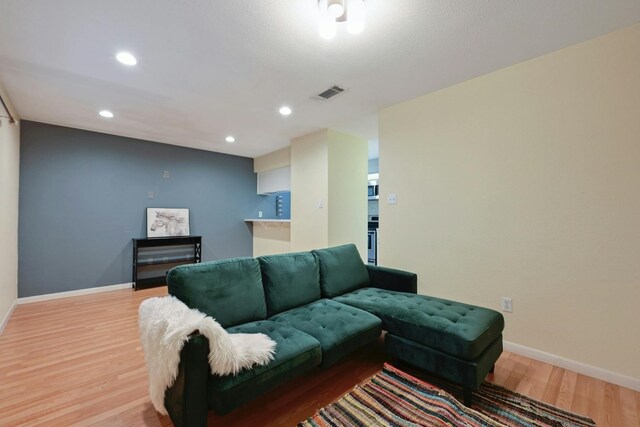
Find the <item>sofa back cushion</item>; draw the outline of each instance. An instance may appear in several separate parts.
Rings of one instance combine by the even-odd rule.
[[[236,258],[224,260],[179,266],[172,269],[167,273],[167,281],[169,293],[175,296],[191,308],[195,308],[217,320],[224,328],[252,321],[265,319],[267,314],[259,262],[253,258]]]
[[[316,257],[310,252],[302,252],[277,255],[258,257],[261,269],[268,315],[269,317],[292,308],[313,302],[321,298],[319,266]]]
[[[320,280],[322,296],[326,298],[331,298],[369,285],[369,277],[367,269],[361,258],[356,246],[352,244],[339,246],[325,249],[315,250],[312,252],[318,257],[320,268]]]

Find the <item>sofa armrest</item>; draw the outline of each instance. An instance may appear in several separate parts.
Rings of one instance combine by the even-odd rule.
[[[417,274],[406,271],[371,265],[366,265],[369,274],[370,286],[387,290],[399,291],[402,292],[417,293]]]
[[[208,361],[209,345],[208,339],[196,331],[185,344],[181,351],[178,373],[174,384],[165,391],[165,406],[173,423],[177,427],[206,427],[208,413],[207,390],[207,383],[209,375],[209,365]]]

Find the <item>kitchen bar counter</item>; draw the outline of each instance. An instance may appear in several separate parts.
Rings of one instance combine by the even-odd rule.
[[[258,256],[290,252],[290,231],[291,219],[274,219],[251,218],[243,220],[250,225],[253,243],[253,257]]]
[[[244,219],[245,222],[255,222],[274,223],[289,223],[292,221],[289,219],[268,219],[258,218],[256,219]]]

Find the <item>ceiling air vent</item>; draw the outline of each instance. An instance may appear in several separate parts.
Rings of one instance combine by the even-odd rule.
[[[314,98],[325,101],[342,93],[346,91],[346,89],[342,87],[335,85],[316,95],[315,94]]]

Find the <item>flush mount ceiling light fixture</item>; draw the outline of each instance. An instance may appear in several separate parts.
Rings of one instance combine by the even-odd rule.
[[[363,32],[365,25],[365,13],[364,0],[318,0],[319,14],[319,33],[322,38],[326,39],[330,39],[334,38],[337,32],[338,24],[342,26],[346,25],[347,31],[352,34],[357,34]]]
[[[226,142],[232,144],[230,143],[234,143],[236,141],[235,137],[234,137],[230,135],[225,138],[225,140]]]
[[[335,19],[339,18],[344,14],[345,10],[345,8],[343,0],[328,0],[327,9],[329,15]]]
[[[113,118],[114,116],[114,115],[111,111],[107,110],[102,110],[98,112],[101,117],[108,118]]]

